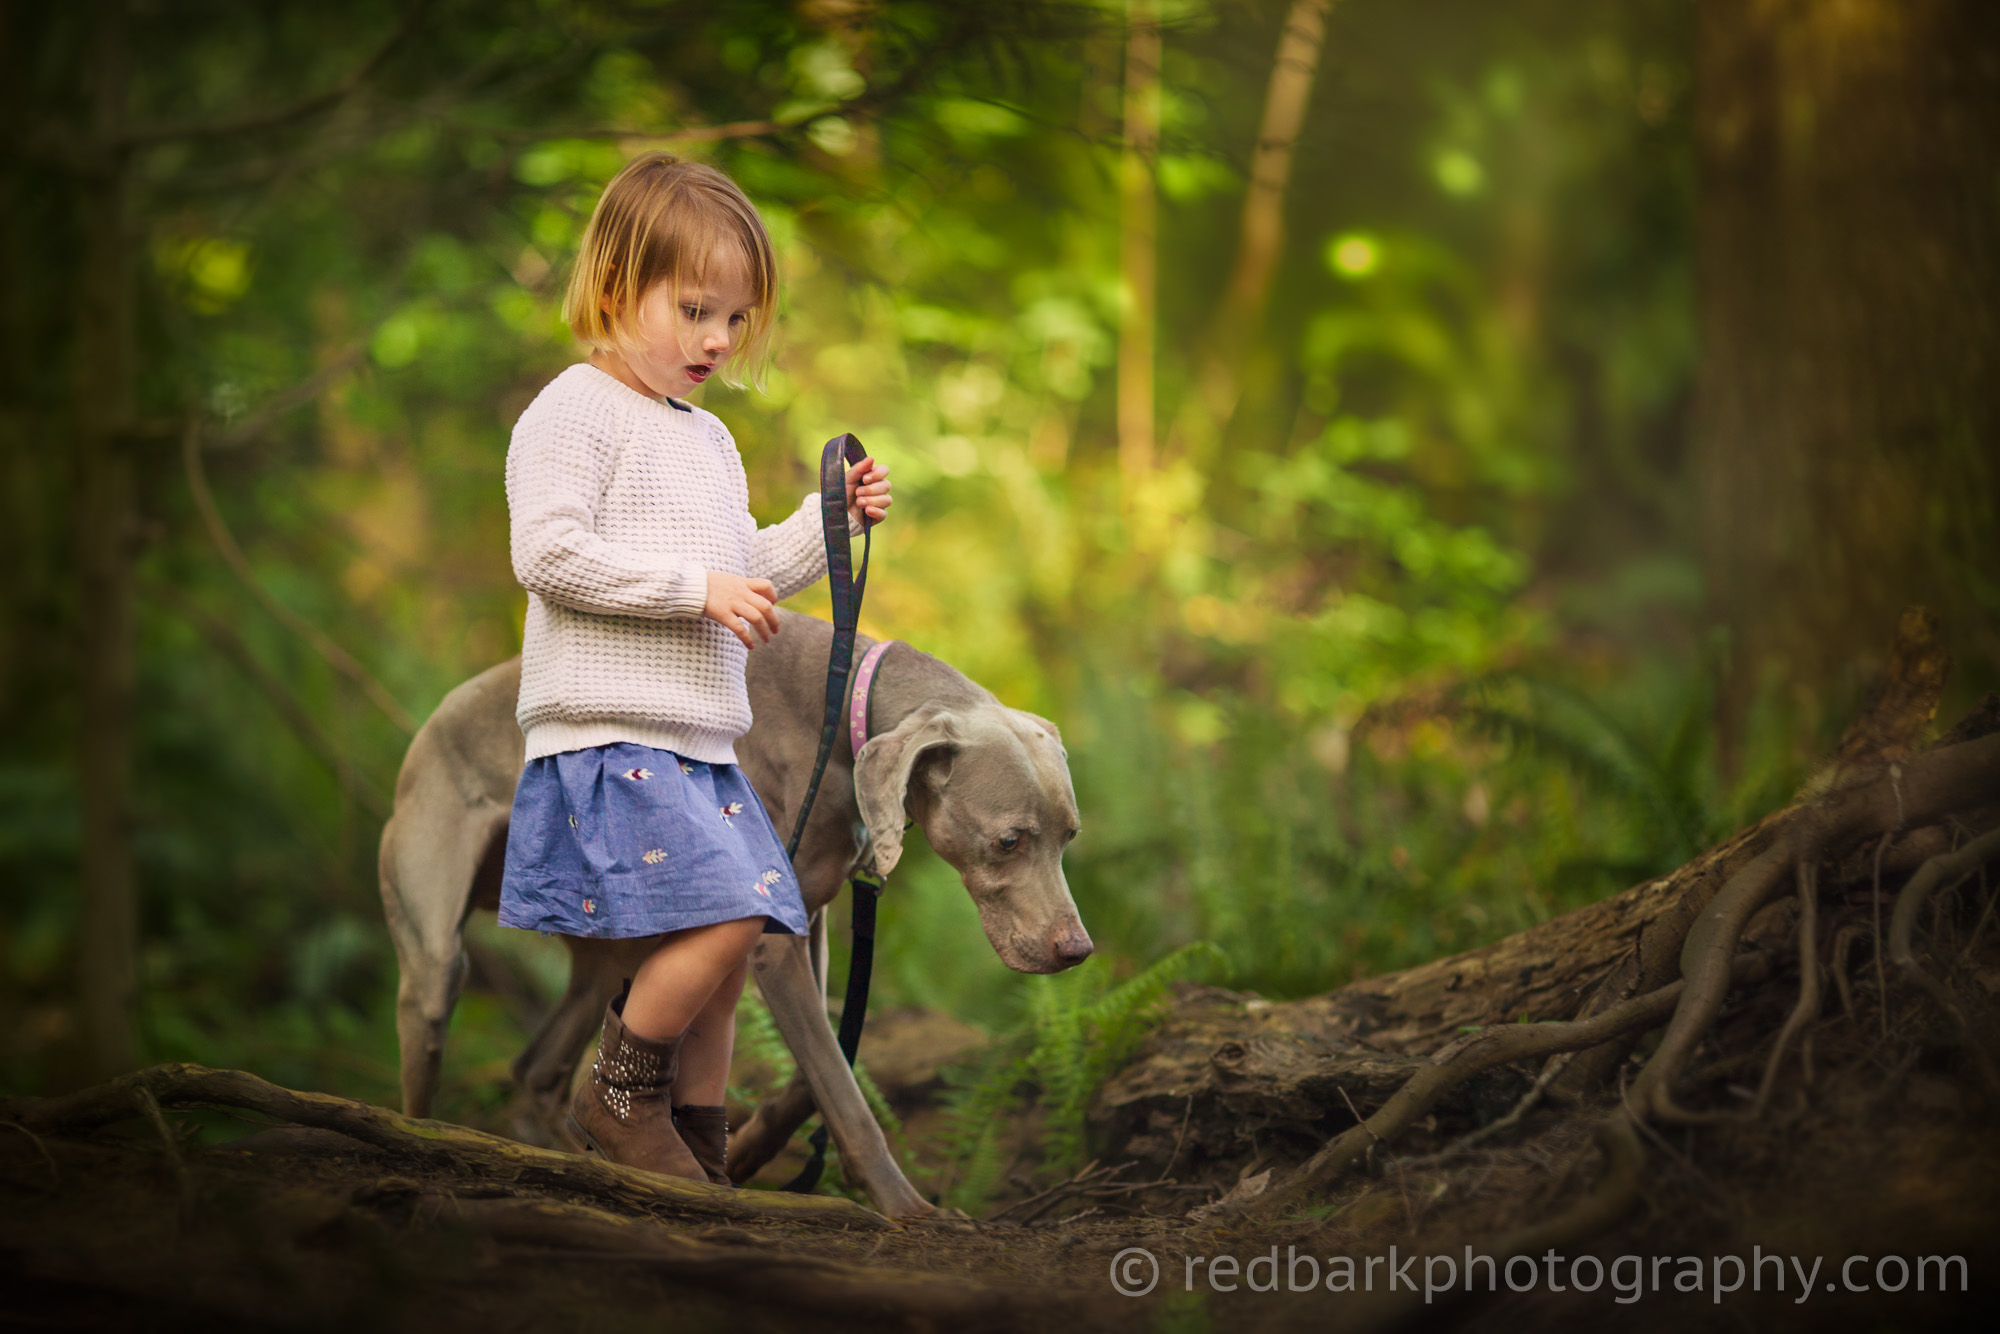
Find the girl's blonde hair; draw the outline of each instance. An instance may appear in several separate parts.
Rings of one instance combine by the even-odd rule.
[[[677,310],[682,292],[702,287],[710,261],[721,247],[733,246],[741,252],[751,281],[753,304],[745,333],[738,342],[727,366],[749,370],[752,383],[760,381],[769,350],[777,297],[776,265],[772,243],[754,206],[729,177],[707,164],[683,161],[666,152],[651,152],[634,159],[608,183],[590,218],[563,303],[563,316],[577,339],[595,348],[629,349],[637,340],[636,318],[640,300],[657,282],[668,282]],[[743,376],[724,374],[725,381],[741,388]]]

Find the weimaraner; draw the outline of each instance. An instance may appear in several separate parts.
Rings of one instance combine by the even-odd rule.
[[[1079,827],[1076,804],[1057,728],[1037,716],[1007,707],[953,667],[900,643],[881,660],[870,699],[870,738],[854,759],[845,714],[795,865],[814,937],[766,934],[753,955],[753,971],[772,1016],[798,1064],[799,1077],[732,1136],[731,1176],[742,1181],[778,1151],[816,1105],[829,1125],[844,1168],[886,1215],[912,1218],[934,1211],[903,1176],[839,1049],[826,1012],[824,912],[866,852],[885,876],[901,857],[906,811],[972,895],[990,944],[1009,968],[1028,973],[1055,973],[1083,961],[1093,950],[1060,868],[1062,852]],[[450,693],[415,736],[405,757],[380,852],[381,893],[401,968],[398,1017],[404,1111],[427,1116],[436,1089],[446,1031],[466,970],[461,929],[473,907],[496,908],[511,802],[523,766],[524,742],[515,719],[519,658],[472,677]],[[782,632],[749,656],[747,684],[756,722],[737,743],[738,759],[782,835],[789,833],[817,751],[832,626],[814,618],[781,610]],[[645,942],[566,938],[572,967],[566,992],[512,1067],[515,1078],[544,1134],[561,1116],[575,1068],[608,1002],[645,952]]]

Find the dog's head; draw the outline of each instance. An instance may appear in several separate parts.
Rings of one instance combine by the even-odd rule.
[[[870,835],[876,869],[886,876],[901,856],[905,811],[921,825],[931,846],[957,871],[976,905],[991,945],[1009,968],[1028,973],[1056,973],[1082,962],[1093,949],[1069,892],[1061,865],[1062,852],[1079,827],[1075,798],[1057,728],[1042,718],[993,703],[959,711],[943,708],[920,709],[890,731],[866,742],[855,761],[855,781],[859,808]]]

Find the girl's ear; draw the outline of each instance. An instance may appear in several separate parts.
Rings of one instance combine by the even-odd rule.
[[[854,779],[858,806],[869,835],[876,874],[886,877],[899,861],[902,849],[907,793],[913,770],[926,753],[949,750],[960,742],[956,716],[947,710],[915,713],[889,732],[865,742],[854,763]]]

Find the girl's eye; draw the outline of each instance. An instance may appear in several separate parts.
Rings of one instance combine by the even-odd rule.
[[[747,315],[739,312],[731,317],[731,322],[732,326],[739,325],[747,323]]]
[[[698,320],[702,317],[703,311],[697,306],[683,305],[681,309],[684,316],[691,320]]]
[[[998,846],[1002,852],[1013,852],[1019,843],[1019,836],[1009,833],[998,840]]]

